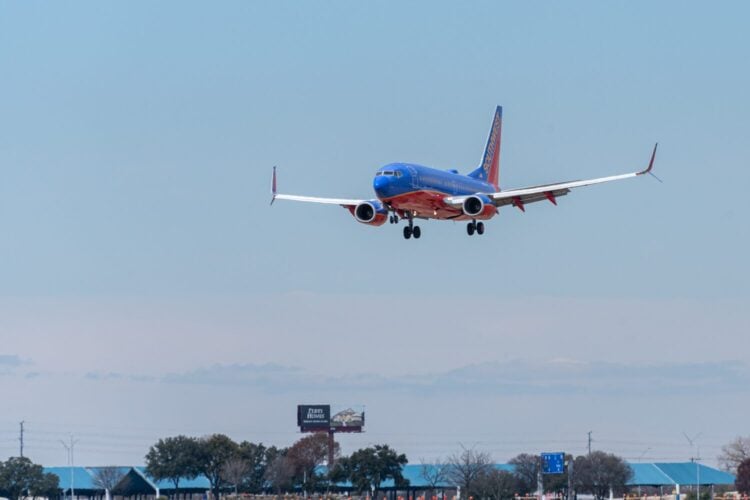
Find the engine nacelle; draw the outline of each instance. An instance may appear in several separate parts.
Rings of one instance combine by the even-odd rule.
[[[462,205],[462,209],[465,215],[469,216],[475,219],[488,219],[492,217],[498,212],[496,207],[490,198],[483,194],[476,194],[466,198]]]
[[[359,203],[356,207],[349,208],[352,214],[358,222],[369,225],[380,226],[386,222],[388,215],[388,211],[382,203],[378,200],[372,200]]]

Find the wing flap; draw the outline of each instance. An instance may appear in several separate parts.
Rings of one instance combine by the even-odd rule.
[[[500,207],[506,205],[522,205],[542,201],[552,201],[558,197],[563,196],[569,193],[570,189],[558,189],[560,190],[548,191],[537,193],[518,196],[508,197],[500,199],[495,199],[491,196],[497,207]]]

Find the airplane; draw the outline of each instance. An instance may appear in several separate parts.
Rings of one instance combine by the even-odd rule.
[[[466,229],[468,235],[483,235],[485,230],[484,222],[497,215],[500,207],[511,205],[525,212],[525,204],[547,200],[556,206],[558,197],[566,195],[574,188],[620,180],[652,173],[658,143],[654,146],[648,167],[641,171],[592,179],[563,182],[505,190],[499,188],[499,164],[501,144],[502,106],[497,106],[481,164],[464,176],[454,169],[441,170],[410,163],[391,163],[377,170],[373,182],[376,199],[353,199],[312,197],[277,193],[276,167],[273,167],[271,205],[276,199],[304,202],[339,205],[347,209],[359,223],[374,226],[382,226],[387,220],[393,225],[404,219],[407,223],[403,230],[404,239],[421,238],[421,227],[414,224],[415,219],[431,219],[461,221],[468,221]]]

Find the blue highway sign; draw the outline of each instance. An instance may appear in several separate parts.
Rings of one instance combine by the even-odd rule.
[[[564,453],[561,452],[557,453],[541,453],[542,465],[542,472],[545,474],[564,474],[565,457]]]

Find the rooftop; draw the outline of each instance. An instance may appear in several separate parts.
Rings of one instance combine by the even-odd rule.
[[[735,478],[732,474],[701,464],[690,462],[681,462],[677,463],[629,463],[634,475],[628,483],[631,486],[667,486],[700,484],[704,486],[715,485],[734,485]],[[76,490],[103,490],[95,484],[95,476],[100,467],[73,467],[72,483]],[[410,464],[403,467],[403,475],[409,481],[412,488],[429,488],[429,482],[423,477],[421,464]],[[146,474],[144,466],[118,467],[124,476],[132,472],[140,476],[155,489],[164,490],[174,489],[174,485],[169,481],[155,481]],[[64,491],[70,490],[71,484],[71,467],[47,467],[44,471],[56,474],[60,479],[60,488]],[[179,484],[181,489],[205,490],[209,489],[209,480],[202,475],[194,479],[182,479]],[[511,472],[515,469],[512,464],[495,464],[495,468]],[[393,488],[394,484],[392,480],[382,482],[381,488]],[[447,483],[438,485],[444,487],[453,486]],[[425,467],[435,467],[430,464]],[[342,487],[349,486],[341,483]]]

